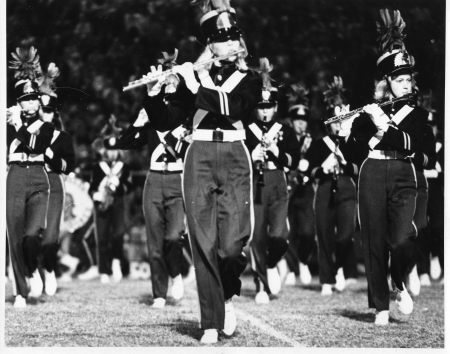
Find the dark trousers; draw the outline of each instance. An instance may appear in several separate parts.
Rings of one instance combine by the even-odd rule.
[[[267,268],[274,268],[286,251],[288,244],[287,240],[288,236],[287,223],[288,201],[288,194],[286,178],[283,170],[264,170],[264,186],[258,186],[255,178],[253,183],[254,196],[260,192],[260,203],[255,200],[254,205],[254,209],[255,223],[253,236],[250,244],[251,260],[252,268],[254,272],[257,291],[263,290],[259,288],[259,280],[263,283],[265,292],[269,292],[267,277]]]
[[[42,248],[42,266],[49,272],[54,271],[57,263],[57,254],[59,246],[59,241],[60,225],[62,216],[64,201],[64,189],[62,176],[52,172],[47,172],[50,186],[50,192],[48,209],[47,214],[47,227],[43,233]]]
[[[181,238],[184,232],[184,211],[182,195],[181,173],[167,174],[149,171],[147,175],[143,192],[143,209],[146,225],[147,242],[151,271],[152,288],[154,298],[166,298],[167,294],[169,276],[174,277],[180,274],[183,258]]]
[[[320,182],[317,191],[314,205],[318,242],[318,251],[319,279],[322,284],[334,284],[337,271],[340,267],[346,267],[349,261],[355,261],[353,242],[352,237],[355,231],[356,217],[356,187],[351,177],[344,175],[338,176],[337,185],[338,188],[334,196],[332,196],[331,187],[332,182],[330,178]]]
[[[124,198],[123,196],[116,196],[112,205],[107,210],[100,210],[99,205],[95,203],[94,212],[95,233],[97,244],[99,274],[112,274],[112,260],[115,259],[124,260],[123,240],[125,229],[125,221]]]
[[[290,228],[289,237],[289,245],[285,257],[290,270],[298,275],[299,271],[299,261],[305,264],[310,262],[316,248],[315,235],[314,214],[313,205],[315,193],[312,182],[305,185],[300,185],[295,188],[289,201],[288,216]]]
[[[252,201],[251,168],[251,161],[248,151],[243,142],[212,142],[194,141],[188,149],[185,159],[183,189],[189,233],[196,275],[201,315],[201,325],[203,329],[214,328],[219,330],[223,328],[225,311],[224,301],[240,293],[241,283],[239,276],[244,271],[247,261],[242,249],[251,235]]]
[[[361,229],[361,234],[365,259],[365,266],[368,283],[369,307],[373,307],[380,311],[389,309],[390,294],[387,280],[389,252],[391,256],[391,276],[397,287],[401,290],[408,274],[411,270],[415,261],[415,243],[416,231],[413,221],[417,193],[414,167],[409,160],[385,160],[367,159],[362,165],[360,171],[358,196],[359,200],[359,213]]]
[[[28,279],[37,268],[38,262],[38,256],[41,250],[42,234],[45,228],[49,194],[49,185],[48,178],[43,166],[36,165],[22,166],[15,164],[11,164],[7,176],[6,207],[6,212],[7,230],[11,260],[14,273],[15,285],[15,294],[21,295],[27,298],[29,291]]]
[[[443,179],[429,179],[429,188],[428,211],[429,223],[428,228],[429,232],[430,250],[433,257],[438,257],[442,270],[444,269],[444,184]]]
[[[430,248],[430,241],[427,227],[428,221],[427,211],[428,197],[428,184],[423,172],[416,170],[417,186],[417,190],[416,207],[414,217],[414,222],[416,226],[418,234],[417,241],[417,269],[419,274],[429,273],[430,259],[429,260]]]

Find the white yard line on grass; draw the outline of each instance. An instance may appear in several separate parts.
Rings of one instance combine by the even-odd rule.
[[[266,323],[260,319],[240,309],[237,309],[235,305],[235,310],[237,317],[244,320],[248,322],[252,325],[258,328],[269,335],[289,344],[294,347],[306,347],[306,344],[298,342],[292,339],[285,334],[279,331]]]

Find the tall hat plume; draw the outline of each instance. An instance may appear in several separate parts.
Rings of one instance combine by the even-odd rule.
[[[337,106],[342,106],[345,102],[345,98],[344,94],[346,90],[344,87],[342,77],[338,76],[334,76],[332,82],[327,85],[327,89],[323,93],[324,97],[324,101],[326,104],[327,109],[333,109]]]
[[[272,81],[270,73],[273,69],[273,65],[270,63],[268,58],[264,57],[259,59],[259,67],[257,70],[260,75],[262,79],[262,85],[261,98],[258,104],[259,108],[273,106],[277,104],[277,97],[278,89],[272,85]]]
[[[213,10],[224,11],[230,10],[231,6],[229,0],[192,0],[191,3],[194,4],[199,5],[203,13],[206,13]]]
[[[162,53],[163,57],[159,59],[158,58],[158,63],[162,65],[164,68],[169,69],[176,65],[178,63],[176,62],[178,55],[178,50],[176,47],[173,54],[169,54],[168,52],[163,51]]]
[[[60,71],[58,67],[57,67],[55,63],[51,62],[48,66],[47,71],[44,73],[42,83],[39,88],[39,90],[43,93],[48,94],[46,95],[56,96],[56,86],[55,79],[59,77],[60,75]]]
[[[105,148],[104,141],[108,139],[113,137],[118,138],[120,134],[121,134],[123,130],[117,123],[117,119],[115,115],[111,114],[110,118],[108,120],[102,128],[97,138],[91,144],[92,148],[98,152]]]
[[[402,17],[399,10],[384,9],[380,9],[380,15],[381,21],[377,21],[377,31],[378,47],[380,55],[377,61],[377,65],[381,75],[397,75],[403,72],[412,73],[414,69],[414,59],[407,51],[403,40],[407,36],[403,33],[406,26],[405,22]]]
[[[60,73],[59,68],[52,61],[48,66],[47,71],[44,73],[42,82],[39,88],[40,94],[41,92],[40,98],[43,108],[54,111],[57,110],[58,104],[55,79],[59,77]]]
[[[37,99],[39,95],[38,87],[42,80],[42,71],[39,60],[39,56],[36,49],[34,47],[24,48],[17,47],[15,51],[11,53],[12,59],[9,63],[9,68],[13,70],[16,81],[14,88],[15,94],[17,100],[23,100],[27,98],[33,99]]]
[[[289,114],[292,119],[302,119],[307,121],[309,118],[308,109],[309,111],[309,100],[308,96],[310,92],[302,82],[297,82],[289,85],[287,92],[287,98]]]
[[[33,47],[27,48],[23,48],[17,47],[15,52],[11,52],[12,60],[9,61],[9,68],[14,70],[14,78],[19,81],[20,80],[40,80],[42,77],[42,71],[40,63],[40,58],[37,52],[37,49]]]

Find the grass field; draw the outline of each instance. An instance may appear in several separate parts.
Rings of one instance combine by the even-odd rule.
[[[424,288],[416,300],[413,314],[408,318],[392,312],[389,326],[381,328],[373,325],[374,313],[367,308],[366,283],[363,278],[342,293],[336,293],[330,297],[321,297],[317,277],[309,287],[284,287],[278,298],[273,298],[269,305],[256,305],[254,301],[254,289],[251,276],[243,276],[242,295],[234,300],[238,321],[238,329],[231,339],[221,338],[216,347],[290,347],[295,346],[318,347],[359,347],[444,348],[444,286],[437,283],[428,288]],[[22,310],[15,310],[12,306],[13,299],[11,283],[6,284],[6,346],[13,346],[133,346],[198,346],[201,333],[198,323],[199,312],[195,282],[187,285],[185,298],[176,303],[169,299],[165,310],[151,309],[152,302],[150,281],[139,281],[125,280],[118,284],[101,284],[97,281],[84,282],[75,280],[69,283],[62,283],[56,296],[50,297],[44,295]]]

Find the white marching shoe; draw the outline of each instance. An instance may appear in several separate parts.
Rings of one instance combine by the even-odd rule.
[[[310,274],[309,266],[300,262],[299,265],[299,275],[301,283],[301,284],[305,285],[309,285],[311,283],[312,279],[311,272]]]
[[[295,286],[296,282],[296,277],[294,272],[289,272],[286,277],[285,281],[285,285],[288,286]]]
[[[431,285],[431,281],[429,275],[425,273],[426,274],[421,274],[419,277],[421,286],[428,287],[432,286]]]
[[[343,269],[344,268],[340,267],[337,272],[337,273],[335,277],[336,282],[335,285],[335,289],[340,292],[341,292],[345,289],[346,285],[346,281],[344,276]]]
[[[224,327],[222,331],[226,336],[230,336],[233,335],[236,329],[237,325],[237,320],[233,304],[231,299],[227,301],[225,301],[225,312]]]
[[[45,293],[49,296],[53,296],[56,294],[57,288],[57,282],[56,278],[55,273],[54,271],[49,272],[45,270],[44,269],[45,285]]]
[[[267,268],[267,279],[270,292],[274,295],[278,294],[280,292],[281,288],[281,279],[277,268],[275,267],[273,268]]]
[[[420,293],[421,284],[417,271],[417,266],[414,266],[408,277],[408,287],[410,291],[413,296],[418,296]]]
[[[78,279],[81,280],[90,280],[98,278],[100,275],[97,266],[93,265],[87,271],[83,273],[78,275]]]
[[[151,308],[162,309],[164,308],[166,303],[166,299],[162,298],[155,298],[153,303]]]
[[[184,293],[184,285],[183,281],[182,276],[183,275],[179,274],[177,276],[172,279],[172,283],[171,294],[172,298],[176,300],[180,300],[183,297]]]
[[[375,315],[375,319],[374,324],[380,326],[384,326],[388,325],[389,321],[389,312],[388,310],[384,310],[382,311],[377,311]]]
[[[119,282],[122,280],[123,276],[121,268],[120,260],[118,259],[113,259],[112,262],[112,278],[115,283]]]
[[[412,313],[413,309],[413,301],[406,288],[404,284],[403,285],[403,290],[401,290],[397,289],[396,300],[395,300],[398,310],[402,313],[406,315],[408,315]]]
[[[432,257],[430,263],[430,275],[433,280],[436,280],[440,278],[442,271],[439,261],[439,258],[437,257]]]
[[[107,274],[102,273],[101,275],[100,273],[100,283],[105,284],[111,283],[110,282],[110,276]]]
[[[30,288],[29,296],[35,298],[39,297],[42,295],[43,289],[43,283],[38,269],[36,269],[33,273],[31,277],[29,278]]]
[[[255,302],[258,304],[268,304],[270,301],[269,297],[266,291],[263,290],[258,292],[257,293],[255,297]]]
[[[330,284],[322,284],[322,288],[321,293],[322,296],[328,296],[332,295],[333,291],[332,290],[332,285]]]
[[[26,302],[25,298],[20,295],[16,295],[15,298],[14,302],[13,307],[17,309],[21,309],[26,308]]]
[[[217,329],[206,329],[200,340],[200,343],[205,344],[214,344],[218,342],[218,333]]]

